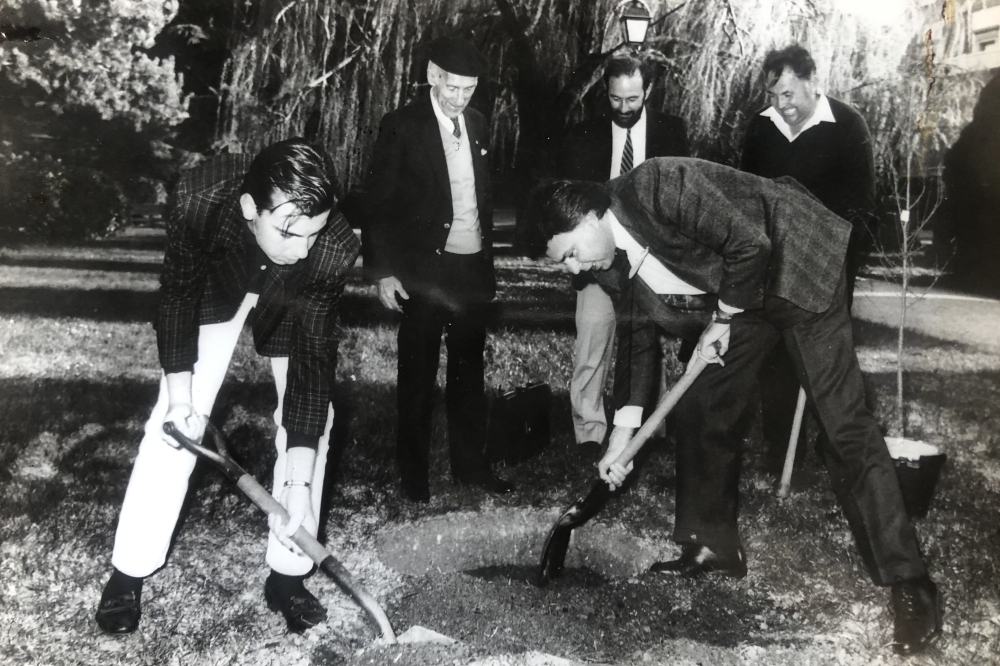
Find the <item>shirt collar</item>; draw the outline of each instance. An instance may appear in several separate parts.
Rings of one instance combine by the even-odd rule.
[[[454,132],[454,125],[453,120],[445,115],[442,110],[432,91],[429,94],[434,113],[438,120],[440,126],[450,134]],[[464,111],[458,118],[463,135],[466,131],[464,119]]]
[[[797,134],[793,134],[791,128],[781,115],[772,105],[759,114],[769,118],[790,143],[804,132],[822,122],[836,123],[829,101],[825,94],[820,94],[816,107],[812,115]]]

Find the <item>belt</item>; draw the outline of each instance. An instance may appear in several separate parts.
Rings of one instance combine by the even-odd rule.
[[[668,307],[684,311],[700,311],[708,308],[708,303],[705,295],[669,294],[663,294],[659,296],[662,302]]]

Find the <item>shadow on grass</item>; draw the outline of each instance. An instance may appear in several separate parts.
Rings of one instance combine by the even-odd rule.
[[[63,289],[39,287],[2,287],[0,291],[0,314],[33,316],[51,318],[74,318],[106,322],[152,322],[156,316],[159,300],[158,292],[143,292],[121,289]],[[547,301],[531,300],[496,303],[490,312],[487,326],[491,329],[506,327],[522,330],[549,330],[555,332],[571,332],[574,326],[574,304],[560,299]],[[399,322],[398,316],[381,305],[374,297],[348,294],[341,299],[340,315],[343,325],[360,326],[394,325]]]
[[[887,347],[895,349],[898,341],[898,327],[856,319],[852,321],[855,346]],[[937,350],[946,348],[952,351],[972,353],[978,352],[979,348],[974,345],[967,345],[939,338],[908,329],[905,333],[905,349],[910,351],[926,349]]]
[[[147,273],[157,275],[161,272],[162,264],[157,262],[121,261],[92,259],[70,258],[7,257],[0,257],[0,266],[40,268],[51,268],[106,272],[111,273]]]

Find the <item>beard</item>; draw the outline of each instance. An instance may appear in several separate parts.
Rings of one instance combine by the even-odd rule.
[[[637,110],[630,112],[621,112],[612,110],[611,116],[614,123],[623,128],[628,129],[634,126],[639,120],[643,111],[643,107],[640,106]]]

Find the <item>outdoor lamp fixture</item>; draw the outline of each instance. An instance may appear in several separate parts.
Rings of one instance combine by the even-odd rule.
[[[619,4],[620,20],[625,41],[631,46],[638,46],[644,43],[648,27],[651,20],[651,14],[647,4],[642,0],[624,0]]]

